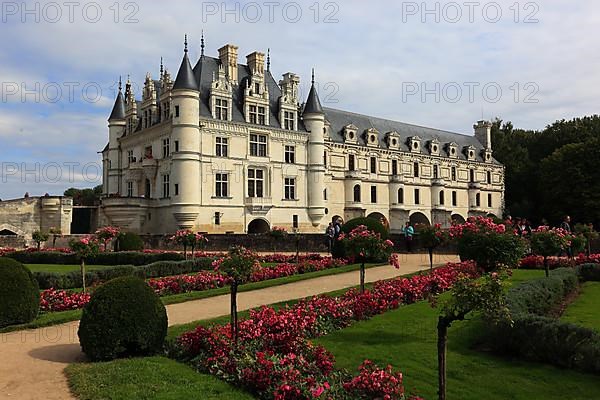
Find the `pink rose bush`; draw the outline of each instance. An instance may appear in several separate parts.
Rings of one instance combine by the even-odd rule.
[[[467,276],[473,278],[479,276],[473,262],[446,265],[429,274],[377,282],[372,289],[362,293],[353,289],[338,297],[318,296],[301,300],[294,305],[277,310],[266,306],[251,311],[248,318],[239,322],[237,346],[234,346],[231,330],[229,324],[197,328],[180,336],[174,351],[178,357],[194,365],[198,370],[212,374],[236,385],[243,387],[263,399],[374,399],[405,399],[401,374],[393,372],[390,367],[381,369],[368,362],[362,365],[358,376],[354,377],[348,372],[334,370],[335,362],[334,356],[321,346],[314,345],[308,340],[346,327],[359,320],[363,320],[396,308],[403,304],[409,304],[449,289],[461,277]]]
[[[103,250],[106,251],[108,246],[113,239],[117,238],[120,232],[120,228],[112,226],[106,226],[98,229],[95,233],[97,239],[103,243]]]

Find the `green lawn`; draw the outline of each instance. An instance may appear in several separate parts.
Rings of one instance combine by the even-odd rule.
[[[80,271],[80,265],[47,264],[26,264],[26,266],[30,271],[35,272],[45,272],[66,273],[76,271]],[[109,267],[104,265],[86,265],[86,270],[88,271],[97,270]]]
[[[80,400],[121,399],[141,400],[146,399],[159,400],[202,399],[212,400],[221,399],[254,399],[250,395],[212,376],[198,373],[186,365],[163,357],[125,359],[102,363],[86,364],[72,364],[65,370],[72,390]]]
[[[578,298],[571,304],[567,308],[561,319],[561,320],[583,326],[600,331],[600,282],[586,282],[582,285],[582,289]]]
[[[600,390],[600,380],[597,376],[584,374],[540,364],[502,358],[472,348],[482,331],[481,323],[476,320],[455,323],[449,332],[448,365],[448,398],[460,400],[502,400],[506,399],[523,400],[538,399],[553,400],[596,399]],[[366,359],[370,359],[383,366],[390,364],[404,374],[405,389],[409,392],[414,390],[427,399],[437,399],[437,373],[436,324],[438,312],[426,302],[420,302],[376,317],[368,321],[360,322],[348,328],[315,340],[334,353],[337,362],[336,366],[354,370]],[[542,271],[514,271],[513,282],[519,282],[533,277],[544,276]]]

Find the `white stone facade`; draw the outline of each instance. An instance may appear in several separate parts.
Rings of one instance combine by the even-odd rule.
[[[287,73],[277,85],[264,62],[264,54],[255,52],[247,56],[247,65],[237,64],[237,46],[226,45],[219,50],[220,58],[202,56],[193,69],[186,53],[175,82],[161,66],[160,80],[154,81],[148,75],[141,101],[136,101],[128,84],[124,95],[119,94],[109,121],[109,142],[103,152],[104,194],[99,214],[99,226],[110,224],[143,234],[171,233],[182,227],[208,233],[255,232],[276,226],[307,232],[322,232],[334,216],[347,220],[357,216],[385,217],[392,231],[398,232],[406,221],[449,224],[451,218],[464,219],[472,215],[503,215],[504,167],[493,159],[489,123],[480,120],[475,127],[475,136],[460,135],[321,107],[314,85],[304,107],[298,104],[298,75]]]

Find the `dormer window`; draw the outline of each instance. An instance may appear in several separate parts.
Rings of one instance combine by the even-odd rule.
[[[482,156],[485,162],[487,163],[491,163],[492,161],[492,151],[489,149],[484,149],[482,152]]]
[[[449,157],[453,158],[457,158],[458,156],[458,145],[454,142],[452,142],[447,145],[446,150],[448,154]]]
[[[357,141],[357,136],[358,128],[352,124],[345,126],[343,129],[344,138],[345,142],[356,143]]]
[[[293,111],[284,111],[283,116],[284,114],[283,121],[283,128],[287,130],[294,130],[295,128],[295,117],[296,113]]]
[[[420,137],[416,136],[415,136],[408,138],[408,142],[410,149],[411,152],[420,153],[421,150],[420,145],[421,140]]]
[[[439,152],[440,148],[439,141],[436,139],[434,139],[430,141],[429,146],[430,153],[433,155],[439,155]]]
[[[475,148],[471,145],[469,146],[465,146],[464,149],[464,153],[469,161],[474,161],[475,159]]]
[[[374,147],[378,146],[378,132],[375,128],[370,128],[365,131],[365,138],[367,146],[371,146]]]
[[[261,125],[265,125],[266,119],[266,110],[264,106],[250,105],[249,108],[249,122],[255,124]]]
[[[219,120],[228,120],[228,113],[229,115],[228,108],[229,104],[228,100],[218,98],[216,99],[215,100],[214,117]]]
[[[394,149],[399,149],[400,143],[400,136],[397,131],[387,132],[387,143],[389,148]]]

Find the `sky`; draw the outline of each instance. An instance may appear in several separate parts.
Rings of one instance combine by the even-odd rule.
[[[114,102],[119,76],[132,80],[138,99],[146,72],[157,78],[161,57],[174,78],[181,61],[184,34],[188,35],[192,64],[200,55],[200,36],[204,30],[207,55],[217,57],[219,48],[228,43],[239,45],[239,61],[245,64],[245,56],[256,50],[271,53],[271,72],[277,80],[287,71],[301,75],[301,97],[305,97],[309,89],[311,68],[315,68],[317,87],[324,106],[472,135],[476,120],[500,118],[524,129],[542,129],[553,121],[598,113],[600,102],[596,93],[600,83],[600,52],[595,51],[600,30],[600,1],[479,1],[438,2],[373,0],[303,1],[111,1],[5,2],[0,5],[0,200],[32,195],[59,195],[68,187],[92,187],[101,183],[100,152],[108,140],[107,119]]]

